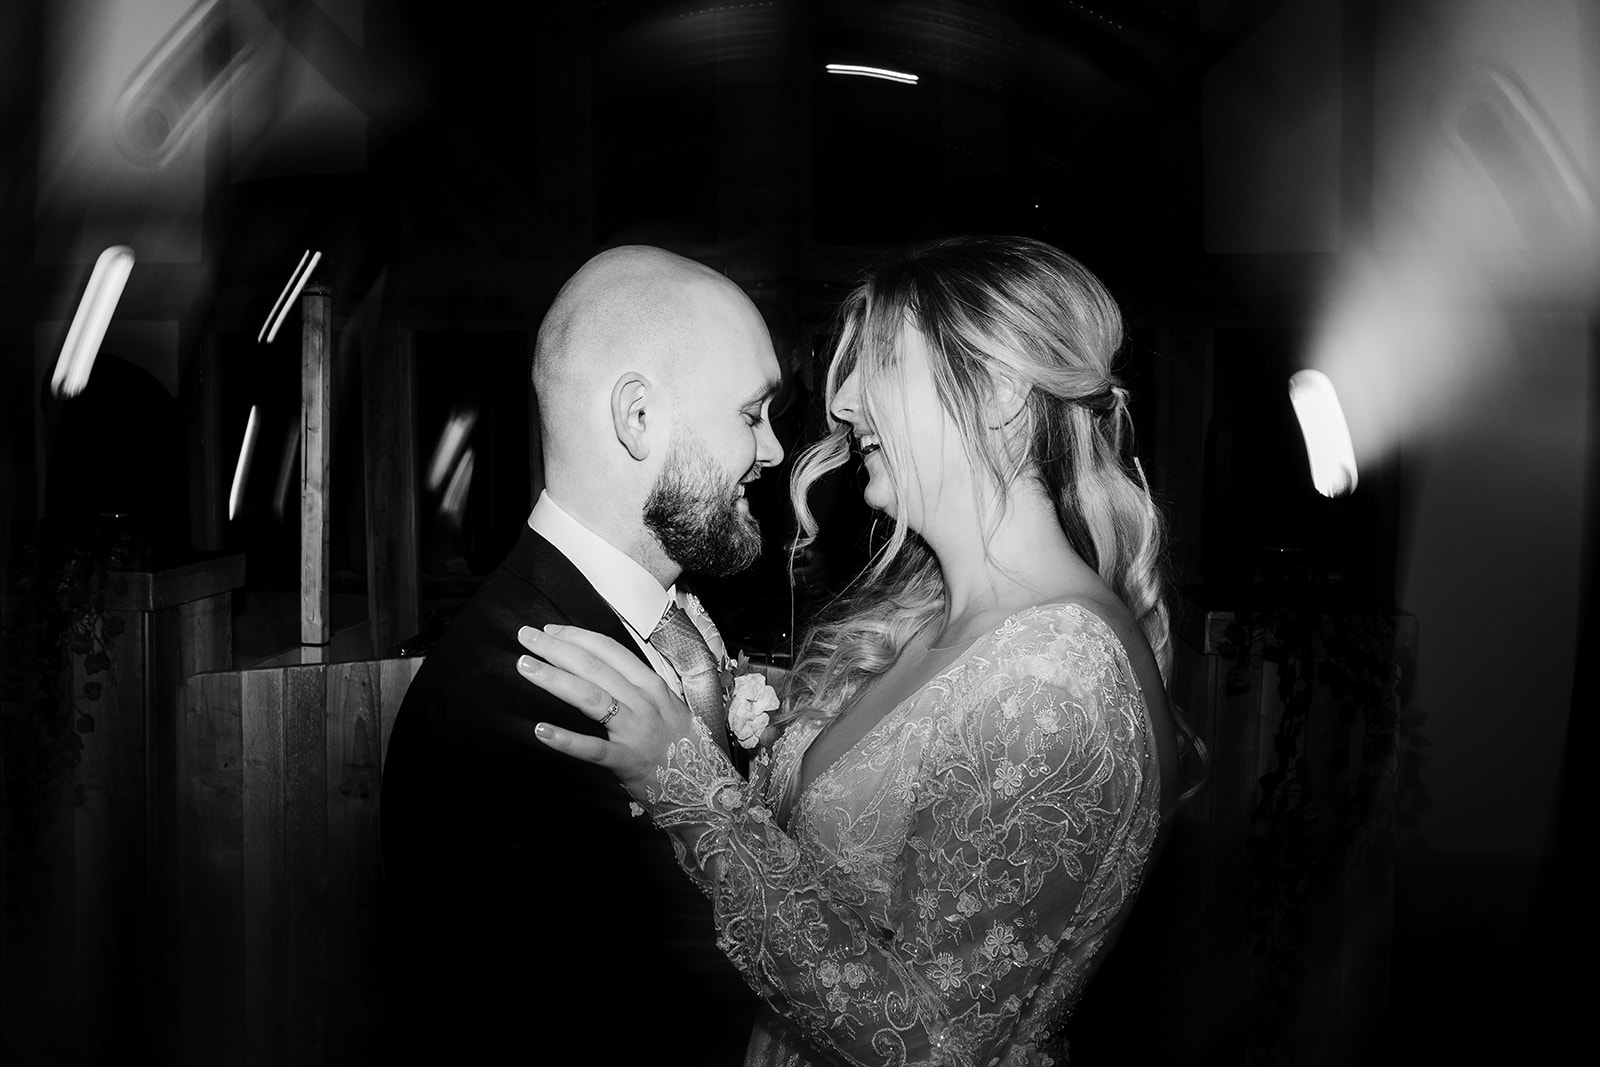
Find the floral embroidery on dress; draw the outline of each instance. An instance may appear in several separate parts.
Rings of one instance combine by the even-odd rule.
[[[1019,612],[874,726],[855,746],[796,796],[801,759],[819,728],[795,722],[773,747],[770,778],[756,787],[744,782],[700,727],[670,749],[643,804],[671,838],[683,866],[714,902],[721,947],[772,1008],[752,1040],[749,1063],[800,1065],[825,1061],[816,1049],[851,1063],[1037,1064],[1059,1062],[1063,1028],[1109,933],[1136,895],[1158,829],[1158,782],[1142,697],[1122,646],[1107,625],[1080,605],[1046,605]]]

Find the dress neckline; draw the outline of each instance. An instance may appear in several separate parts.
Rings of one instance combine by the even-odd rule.
[[[970,642],[952,662],[897,703],[858,739],[839,753],[808,782],[803,781],[805,752],[814,744],[827,724],[823,724],[807,742],[796,763],[795,774],[801,781],[795,794],[795,800],[782,822],[788,825],[800,811],[808,795],[849,756],[868,743],[878,732],[897,720],[929,689],[965,665],[979,647],[993,638],[1019,617],[1050,608],[1072,609],[1106,628],[1121,644],[1110,624],[1077,598],[1043,602],[1018,609],[1008,615],[993,627]]]

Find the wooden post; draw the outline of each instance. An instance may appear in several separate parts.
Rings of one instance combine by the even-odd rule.
[[[415,438],[415,365],[409,330],[399,326],[385,326],[374,343],[363,345],[362,359],[363,427],[366,500],[368,603],[374,657],[394,656],[400,642],[420,630],[420,579],[418,562],[417,453]]]
[[[314,284],[307,287],[302,295],[302,423],[301,592],[300,628],[302,645],[323,646],[329,643],[331,632],[329,617],[329,544],[327,499],[331,437],[330,417],[331,405],[331,296],[328,287]]]
[[[229,666],[231,591],[243,584],[244,556],[206,559],[157,572],[104,571],[90,588],[103,597],[99,607],[79,616],[63,659],[45,662],[55,677],[27,681],[60,685],[55,706],[36,707],[34,690],[19,686],[0,694],[8,725],[42,709],[66,732],[57,751],[71,767],[70,777],[36,780],[37,759],[0,794],[0,814],[6,819],[4,909],[0,924],[0,1063],[177,1062],[171,1022],[179,1002],[175,950],[184,910],[178,895],[176,827],[182,754],[173,751],[182,729],[177,706],[187,674]],[[4,597],[7,628],[26,623],[21,603]],[[29,824],[16,816],[42,815],[43,824]],[[58,798],[46,808],[47,788]]]
[[[227,469],[228,451],[222,430],[221,342],[215,331],[206,331],[182,384],[182,398],[186,411],[190,454],[189,487],[191,506],[190,537],[194,550],[219,553],[223,548],[229,491]]]
[[[121,1048],[152,1062],[176,1062],[178,1054],[175,1005],[181,1001],[180,942],[183,921],[178,841],[185,763],[182,703],[187,678],[231,666],[231,592],[244,584],[245,557],[237,554],[202,559],[156,572],[111,572],[105,597],[106,616],[123,624],[109,648],[109,664],[90,678],[84,660],[74,661],[74,691],[81,694],[85,682],[101,682],[99,698],[83,705],[90,715],[79,772],[85,800],[76,817],[88,833],[101,832],[101,846],[78,831],[78,883],[78,945],[88,947],[94,962],[80,977],[76,996],[78,1060],[97,1063]],[[128,1011],[141,1011],[143,1020],[127,1020]]]

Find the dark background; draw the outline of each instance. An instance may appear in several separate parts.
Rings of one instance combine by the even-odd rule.
[[[246,550],[250,585],[236,597],[236,659],[246,664],[295,641],[296,509],[277,479],[297,416],[297,313],[270,346],[255,336],[302,250],[319,249],[341,345],[336,371],[332,548],[337,626],[365,618],[359,362],[351,353],[363,329],[405,328],[416,346],[420,469],[451,415],[472,412],[473,478],[460,513],[444,516],[439,492],[419,485],[424,607],[444,617],[503,554],[540,484],[525,375],[535,329],[558,285],[595,249],[624,242],[659,243],[718,267],[757,299],[792,378],[825,357],[828,317],[855,274],[885,247],[961,230],[1026,234],[1056,243],[1104,278],[1129,318],[1125,364],[1146,471],[1171,520],[1173,578],[1200,608],[1235,607],[1285,558],[1340,577],[1353,602],[1416,614],[1422,633],[1415,698],[1427,711],[1429,809],[1399,854],[1394,980],[1400,1050],[1541,1045],[1580,991],[1555,976],[1551,954],[1593,929],[1564,910],[1576,888],[1565,848],[1588,823],[1570,768],[1588,752],[1592,634],[1593,230],[1525,225],[1509,248],[1466,234],[1433,244],[1408,222],[1447,202],[1417,157],[1455,74],[1478,63],[1513,75],[1570,161],[1577,186],[1594,189],[1600,130],[1596,14],[1579,0],[1511,4],[1360,0],[1054,0],[709,4],[564,0],[542,3],[239,0],[216,9],[193,55],[165,73],[164,126],[141,127],[166,161],[132,160],[114,112],[187,2],[8,3],[0,13],[0,454],[6,551],[50,537],[71,514],[101,509],[68,475],[131,460],[150,473],[161,518],[162,551]],[[1480,361],[1401,346],[1382,391],[1391,419],[1356,442],[1364,461],[1357,495],[1327,502],[1310,491],[1283,383],[1313,358],[1339,279],[1355,265],[1419,252],[1443,274],[1448,310],[1487,342]],[[178,405],[119,391],[92,418],[43,388],[94,256],[124,242],[140,256],[105,346]],[[188,456],[170,435],[204,345],[220,346],[226,448]],[[769,650],[787,639],[782,561],[771,554],[742,598],[722,595],[740,641]],[[1505,185],[1527,145],[1508,142],[1503,169],[1481,154],[1449,165],[1494,191],[1461,217],[1531,219],[1538,204]],[[237,519],[216,512],[237,452],[250,407],[261,410],[262,441]],[[241,74],[186,134],[175,121],[237,54]],[[825,62],[865,63],[918,73],[916,87],[825,74]],[[1338,381],[1355,428],[1368,431],[1361,381]],[[837,556],[847,558],[863,516],[844,500]],[[787,521],[777,478],[762,483],[770,531]],[[1483,264],[1472,290],[1449,287],[1463,262]],[[785,415],[794,443],[803,436],[805,395]]]

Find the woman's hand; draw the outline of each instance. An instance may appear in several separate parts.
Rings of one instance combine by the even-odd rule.
[[[642,798],[669,746],[691,733],[693,714],[653,670],[609,637],[580,628],[551,625],[541,630],[524,626],[518,633],[518,641],[534,655],[521,656],[516,669],[524,678],[606,727],[607,740],[577,733],[546,723],[536,724],[535,734],[544,743],[561,752],[609,768],[635,798]]]

